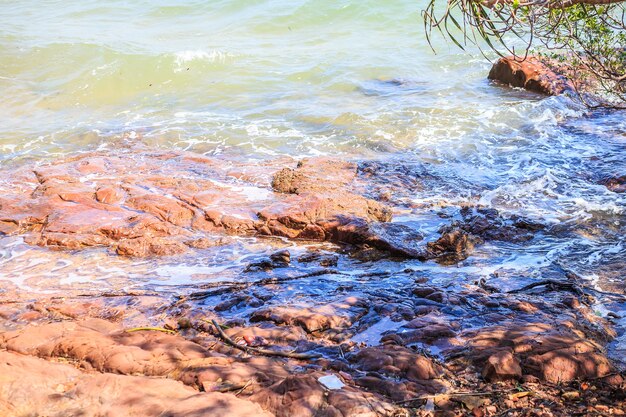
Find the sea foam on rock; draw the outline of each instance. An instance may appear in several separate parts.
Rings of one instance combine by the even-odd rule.
[[[457,261],[468,257],[474,245],[485,240],[527,240],[532,238],[532,232],[512,221],[502,219],[496,210],[463,211],[463,221],[443,228],[438,239],[427,241],[414,224],[392,223],[392,207],[369,198],[361,191],[378,178],[360,178],[356,164],[331,158],[308,158],[297,162],[281,159],[260,164],[228,162],[187,152],[163,151],[141,148],[121,150],[107,154],[87,154],[39,166],[4,170],[3,175],[13,180],[0,184],[0,234],[23,235],[27,243],[53,248],[74,250],[98,246],[107,247],[119,255],[136,257],[178,255],[192,249],[201,249],[228,242],[225,236],[275,236],[301,240],[330,241],[372,248],[396,256],[422,259],[445,258]]]
[[[219,160],[183,152],[142,150],[125,150],[107,155],[89,154],[37,167],[24,167],[4,174],[14,181],[3,183],[0,201],[0,232],[7,234],[23,234],[29,243],[56,248],[75,249],[94,246],[108,246],[118,254],[129,256],[170,255],[182,253],[208,237],[226,235],[246,236],[267,235],[310,240],[359,240],[349,225],[355,222],[386,222],[391,220],[391,209],[354,191],[352,185],[357,173],[355,164],[326,158],[307,159],[299,162],[295,168],[282,168],[278,165],[241,164],[234,166]]]

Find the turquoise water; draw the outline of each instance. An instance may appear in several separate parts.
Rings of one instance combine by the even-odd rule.
[[[95,2],[24,1],[3,3],[0,12],[0,85],[5,96],[0,105],[0,145],[2,160],[63,154],[106,145],[134,131],[150,143],[212,153],[309,154],[336,152],[363,154],[410,149],[427,141],[456,140],[480,132],[509,134],[511,127],[520,127],[516,112],[509,111],[525,99],[492,86],[484,79],[490,64],[475,51],[468,54],[449,46],[438,36],[433,41],[438,54],[433,54],[422,31],[421,2],[407,1],[364,2],[308,1],[228,1],[206,2],[115,1]]]

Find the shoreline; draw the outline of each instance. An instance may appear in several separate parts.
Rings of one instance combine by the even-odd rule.
[[[19,167],[11,175],[13,186],[2,191],[2,232],[22,236],[32,244],[75,253],[105,246],[112,256],[160,257],[195,256],[230,245],[234,237],[281,238],[290,243],[250,260],[232,284],[202,282],[183,292],[136,291],[64,292],[55,295],[29,294],[15,287],[1,294],[0,364],[7,389],[1,393],[0,408],[6,414],[57,409],[60,416],[72,409],[142,415],[204,415],[210,407],[212,415],[290,415],[333,416],[406,415],[433,412],[437,415],[558,415],[618,413],[622,406],[606,394],[618,395],[624,382],[618,366],[606,356],[605,347],[616,335],[609,318],[597,317],[592,300],[603,297],[621,303],[626,296],[599,293],[570,271],[555,264],[539,267],[540,279],[501,269],[487,280],[458,279],[406,267],[388,270],[386,261],[402,267],[405,258],[436,263],[445,274],[495,241],[515,245],[578,232],[477,206],[412,207],[438,221],[425,227],[393,218],[407,202],[401,196],[410,194],[409,177],[391,177],[388,168],[371,163],[356,164],[332,158],[270,161],[260,166],[230,163],[191,153],[139,148],[103,154],[87,154],[35,168]],[[267,351],[316,356],[309,359],[267,356]],[[37,375],[37,384],[26,388],[28,375]],[[310,243],[332,241],[333,247],[319,248]],[[244,348],[232,348],[224,335]],[[225,326],[221,335],[212,322]],[[138,395],[143,402],[131,404]],[[137,161],[128,171],[129,160]]]

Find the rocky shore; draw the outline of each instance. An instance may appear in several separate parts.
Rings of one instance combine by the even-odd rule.
[[[10,284],[0,294],[0,415],[273,416],[531,416],[624,415],[626,406],[621,369],[607,356],[606,346],[616,335],[610,320],[596,315],[591,306],[595,297],[607,296],[623,301],[623,294],[597,292],[573,273],[555,264],[542,268],[540,278],[513,277],[514,289],[502,284],[507,270],[492,274],[493,279],[456,283],[430,279],[421,270],[352,270],[340,267],[345,260],[366,261],[417,259],[451,266],[473,255],[475,248],[493,241],[519,244],[566,231],[519,216],[506,216],[491,208],[467,206],[436,207],[442,225],[433,233],[392,219],[403,205],[402,192],[423,185],[396,181],[389,167],[325,158],[244,162],[134,146],[107,153],[91,153],[51,163],[3,169],[0,187],[0,232],[48,250],[83,251],[105,248],[111,255],[138,258],[202,254],[207,248],[225,246],[238,238],[285,239],[297,248],[314,242],[334,242],[334,249],[308,248],[297,255],[287,247],[245,266],[237,282],[206,282],[178,292],[141,291],[97,292],[32,292]]]
[[[622,108],[621,104],[606,96],[606,80],[601,80],[600,75],[587,68],[594,68],[594,64],[589,62],[584,64],[573,64],[575,57],[551,57],[544,55],[530,55],[526,57],[505,56],[495,61],[488,75],[489,79],[505,85],[549,96],[568,95],[592,107]]]
[[[525,59],[509,56],[498,59],[493,65],[489,73],[488,78],[513,87],[521,88],[538,93],[548,95],[558,95],[566,93],[574,93],[576,90],[576,85],[566,74],[571,75],[571,72],[565,70],[563,66],[559,66],[553,61],[545,58],[534,56],[525,57]]]

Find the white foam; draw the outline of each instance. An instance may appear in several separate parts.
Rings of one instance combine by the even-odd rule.
[[[175,54],[174,67],[174,72],[181,72],[186,70],[188,64],[194,61],[199,61],[223,63],[234,56],[231,53],[218,50],[207,51],[199,50],[187,50],[178,52]]]

